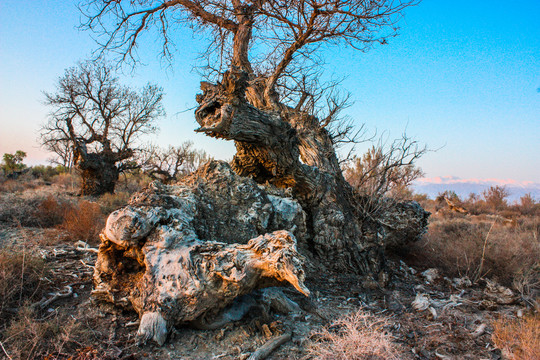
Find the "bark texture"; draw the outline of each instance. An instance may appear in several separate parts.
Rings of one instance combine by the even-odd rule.
[[[95,287],[93,294],[97,299],[136,310],[142,318],[138,335],[143,341],[152,339],[161,345],[165,340],[168,330],[172,325],[193,322],[206,324],[236,298],[259,288],[289,284],[307,296],[309,291],[304,284],[303,257],[298,253],[294,233],[305,237],[305,216],[299,204],[294,199],[267,194],[254,181],[235,175],[226,163],[212,162],[182,184],[167,186],[156,182],[130,200],[130,205],[111,214],[103,233],[94,275]]]
[[[77,162],[77,167],[81,173],[81,195],[89,195],[98,196],[107,193],[114,193],[115,186],[118,180],[119,174],[118,168],[114,163],[102,158],[101,154],[89,154],[87,159],[81,160]]]
[[[281,188],[290,188],[294,198],[299,201],[307,215],[307,230],[309,234],[309,250],[323,262],[336,270],[368,274],[384,283],[385,279],[383,250],[388,226],[372,218],[366,218],[358,206],[358,200],[353,189],[343,177],[335,151],[333,139],[317,118],[274,101],[267,102],[263,88],[258,85],[262,81],[233,66],[218,84],[201,83],[203,93],[196,98],[200,105],[195,114],[200,127],[197,131],[216,137],[235,141],[237,152],[233,160],[232,167],[237,174],[253,178],[258,183],[268,183]],[[406,238],[416,238],[424,231],[428,214],[419,207],[415,207],[414,216],[420,220],[418,226],[412,228]]]
[[[219,318],[230,318],[219,313],[236,298],[260,288],[290,284],[307,296],[309,291],[304,284],[306,256],[310,261],[311,270],[320,271],[318,259],[311,253],[314,235],[310,229],[310,216],[299,202],[291,197],[293,190],[258,184],[252,179],[237,175],[227,163],[212,161],[176,185],[164,185],[156,181],[143,191],[133,196],[128,206],[111,214],[101,235],[101,243],[95,268],[93,294],[97,299],[137,311],[141,318],[139,337],[142,341],[152,339],[161,345],[165,340],[169,329],[172,325],[187,323],[200,327],[211,327],[210,323],[223,323]],[[363,253],[367,264],[374,259],[382,259],[382,243],[386,240],[397,243],[413,240],[424,230],[424,212],[416,203],[388,206],[384,236],[378,239],[379,243]],[[317,218],[325,236],[340,236],[345,229],[352,229],[341,219],[337,222],[331,209],[320,209]],[[381,263],[374,263],[367,271],[381,267]]]

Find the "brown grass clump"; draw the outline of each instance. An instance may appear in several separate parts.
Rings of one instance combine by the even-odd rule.
[[[130,193],[126,192],[117,192],[113,194],[107,193],[103,195],[99,198],[99,202],[102,207],[102,212],[105,214],[109,214],[114,211],[127,205],[130,198]]]
[[[53,312],[49,317],[41,318],[28,305],[19,309],[19,313],[16,319],[13,320],[5,332],[5,338],[3,342],[9,355],[13,359],[74,359],[69,354],[73,353],[82,346],[78,340],[84,341],[85,335],[80,324],[73,318],[65,314],[60,315]]]
[[[514,319],[502,318],[494,322],[494,330],[492,336],[495,346],[501,350],[506,358],[514,360],[535,360],[540,359],[540,314],[534,314],[521,319]]]
[[[438,267],[451,276],[467,276],[474,280],[485,276],[496,278],[505,285],[510,285],[528,269],[533,268],[540,263],[540,242],[538,236],[538,230],[534,223],[538,223],[538,218],[524,222],[517,221],[509,226],[504,221],[497,218],[478,219],[469,217],[448,218],[444,217],[434,217],[429,225],[428,232],[421,241],[415,244],[408,251],[410,259],[414,264],[419,266]]]
[[[321,360],[381,360],[404,359],[405,357],[403,352],[397,344],[393,342],[390,334],[385,330],[389,325],[389,321],[386,317],[380,316],[376,317],[360,310],[355,313],[344,316],[335,321],[332,325],[312,334],[312,342],[308,344],[308,352],[313,358]]]
[[[83,200],[65,213],[63,223],[58,227],[66,232],[67,240],[76,241],[81,240],[89,243],[96,244],[99,240],[98,236],[105,223],[105,217],[101,211],[101,206],[97,203]]]
[[[43,260],[39,258],[23,252],[13,252],[7,249],[0,250],[0,329],[4,328],[8,320],[25,301],[36,301],[40,299],[44,290],[42,279],[47,275],[47,269]]]

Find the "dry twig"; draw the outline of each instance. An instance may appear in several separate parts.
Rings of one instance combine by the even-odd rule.
[[[264,359],[270,355],[273,351],[285,343],[291,340],[292,335],[290,331],[267,342],[263,346],[253,353],[251,355],[247,360],[260,360]]]

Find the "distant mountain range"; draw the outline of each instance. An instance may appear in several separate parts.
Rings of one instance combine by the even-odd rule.
[[[475,193],[479,195],[485,190],[491,186],[505,186],[510,194],[508,200],[511,202],[519,200],[520,197],[529,192],[536,201],[540,201],[540,183],[536,183],[529,181],[522,181],[494,179],[461,179],[457,177],[449,176],[425,178],[417,179],[413,184],[413,188],[416,193],[422,193],[426,194],[431,198],[435,198],[438,194],[447,190],[453,191],[462,198],[466,198],[471,193]]]

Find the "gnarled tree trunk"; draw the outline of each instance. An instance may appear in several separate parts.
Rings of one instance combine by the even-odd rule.
[[[107,193],[114,193],[115,186],[118,180],[119,174],[118,168],[116,167],[114,163],[111,164],[105,161],[99,161],[90,163],[86,161],[78,164],[77,167],[81,172],[81,195],[87,195],[98,196]]]
[[[308,217],[309,249],[324,263],[337,270],[354,272],[371,276],[380,281],[385,282],[382,232],[384,226],[373,219],[366,218],[359,209],[353,189],[344,179],[335,153],[333,141],[328,132],[315,117],[275,102],[269,103],[264,101],[264,95],[254,84],[258,81],[248,81],[254,76],[234,67],[224,74],[222,82],[216,85],[203,82],[200,86],[204,93],[196,98],[200,105],[196,111],[196,118],[201,127],[197,131],[216,137],[235,141],[237,152],[233,160],[233,169],[240,175],[250,177],[261,184],[267,182],[278,187],[292,188],[294,196],[301,204]],[[425,220],[426,216],[420,207],[418,216]],[[419,235],[424,229],[421,225],[417,230]]]

